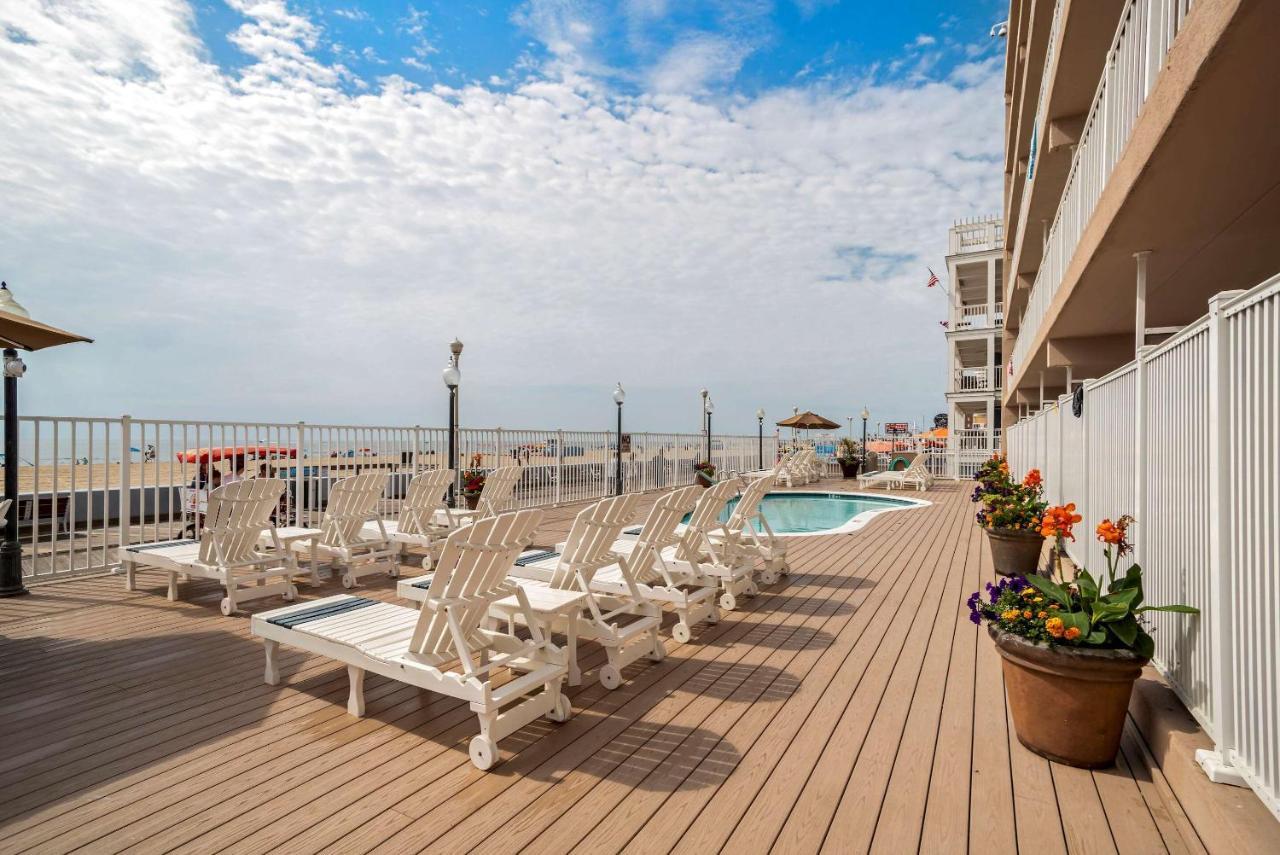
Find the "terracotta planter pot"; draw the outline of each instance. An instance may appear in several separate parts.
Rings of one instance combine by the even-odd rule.
[[[838,460],[841,469],[843,478],[848,479],[857,477],[859,469],[859,465],[858,461],[851,461]]]
[[[695,471],[695,484],[705,489],[711,487],[713,482],[712,477],[707,476],[706,474],[699,471]]]
[[[467,508],[473,510],[477,508],[480,497],[480,493],[464,493],[463,496],[464,502]]]
[[[1112,765],[1119,747],[1132,688],[1147,660],[1131,651],[1062,647],[1035,643],[987,626],[1002,658],[1004,677],[1012,716],[1019,741],[1030,750],[1053,761],[1084,768],[1100,768]]]
[[[996,573],[1005,576],[1028,576],[1039,572],[1039,559],[1045,538],[1037,532],[1014,529],[987,529],[986,532]]]

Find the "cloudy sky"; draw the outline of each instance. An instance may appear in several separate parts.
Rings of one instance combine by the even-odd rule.
[[[96,343],[32,355],[22,389],[25,413],[440,424],[444,413],[443,369],[450,338],[463,339],[463,421],[474,426],[597,428],[611,423],[613,383],[625,383],[632,429],[696,430],[699,387],[712,389],[718,430],[753,432],[757,406],[780,418],[797,406],[840,419],[869,405],[876,420],[915,420],[943,409],[943,295],[924,288],[928,265],[939,271],[952,220],[996,211],[1001,195],[1002,47],[987,35],[1004,3],[846,0],[529,0],[513,3],[459,0],[6,0],[0,7],[0,273],[35,317],[94,336]]]

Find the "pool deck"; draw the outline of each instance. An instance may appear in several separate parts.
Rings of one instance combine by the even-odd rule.
[[[1117,767],[1092,773],[1048,762],[1023,749],[1009,729],[998,656],[984,634],[968,622],[964,599],[992,575],[989,553],[973,520],[967,484],[942,482],[923,496],[932,506],[880,515],[856,534],[793,539],[791,577],[680,646],[667,638],[666,661],[632,665],[621,688],[609,693],[593,682],[570,691],[575,715],[566,725],[537,722],[502,742],[502,763],[486,774],[471,766],[465,749],[477,722],[462,703],[369,675],[366,719],[346,715],[346,670],[332,661],[284,649],[282,685],[264,685],[262,646],[249,635],[247,617],[224,618],[216,611],[221,589],[206,581],[183,584],[181,603],[166,602],[162,577],[142,575],[137,593],[126,593],[118,575],[39,585],[29,597],[0,601],[0,852],[269,852],[460,851],[832,852],[1277,852],[1280,825],[1248,790],[1209,784],[1190,756],[1210,742],[1152,673],[1140,682]],[[551,545],[566,532],[576,508],[549,510],[537,544]],[[371,579],[361,594],[394,600],[392,580]],[[596,668],[604,655],[589,645],[583,667]],[[333,582],[303,598],[341,592]]]

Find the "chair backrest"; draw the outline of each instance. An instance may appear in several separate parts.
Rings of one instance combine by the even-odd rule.
[[[514,508],[514,490],[524,471],[522,467],[515,465],[499,467],[488,473],[479,498],[479,509],[484,516],[491,516]]]
[[[629,566],[637,581],[644,584],[650,584],[661,579],[661,575],[654,566],[654,552],[679,541],[677,530],[684,517],[694,510],[701,495],[708,491],[696,485],[675,489],[661,496],[652,506],[639,534],[631,555]]]
[[[496,515],[450,533],[438,561],[410,642],[410,652],[421,656],[438,657],[468,657],[467,645],[486,618],[491,603],[514,592],[514,584],[507,581],[507,574],[522,550],[531,542],[542,517],[542,510],[527,509]]]
[[[454,470],[447,468],[430,470],[415,476],[410,480],[400,510],[398,529],[403,534],[429,535],[433,530],[432,519],[437,509],[444,507],[444,498],[454,478]]]
[[[385,486],[386,473],[378,470],[371,470],[337,481],[330,491],[322,525],[322,543],[333,546],[343,546],[362,540],[360,532],[366,522],[374,515]]]
[[[735,479],[729,479],[718,483],[704,490],[691,514],[677,551],[677,558],[686,561],[695,562],[702,553],[706,533],[723,526],[720,518],[729,500],[739,493],[739,482]]]
[[[903,475],[928,475],[925,456],[923,453],[918,453],[911,461],[903,472]]]
[[[259,557],[259,541],[270,526],[270,518],[287,486],[282,479],[260,478],[234,482],[218,487],[210,493],[203,527],[199,534],[199,561],[204,564],[222,566],[243,564]]]
[[[622,530],[632,520],[640,495],[633,493],[604,499],[582,510],[575,518],[551,581],[552,588],[573,589],[578,586],[577,577],[580,573],[588,584],[597,569],[616,562],[612,549]]]
[[[771,475],[751,482],[738,500],[725,527],[728,531],[741,531],[751,524],[759,512],[759,507],[764,495],[774,487],[774,479]]]

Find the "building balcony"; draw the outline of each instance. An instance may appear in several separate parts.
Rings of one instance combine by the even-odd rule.
[[[996,303],[993,310],[988,303],[980,303],[959,306],[953,308],[951,324],[951,329],[955,331],[992,328],[998,328],[1003,326],[1003,303]]]
[[[957,222],[949,232],[949,240],[948,255],[954,255],[1000,249],[1003,245],[1004,231],[1002,221],[997,217],[985,217],[977,220]]]
[[[953,371],[951,392],[994,392],[1000,388],[1000,371],[985,367],[959,368]]]

